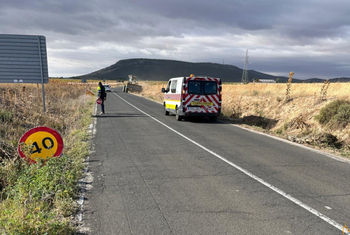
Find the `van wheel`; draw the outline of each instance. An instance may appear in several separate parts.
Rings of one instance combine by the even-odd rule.
[[[182,118],[179,114],[179,112],[177,108],[176,109],[176,113],[175,117],[177,121],[181,121],[182,119]]]
[[[169,115],[169,111],[167,111],[165,105],[164,108],[164,113],[167,117]]]

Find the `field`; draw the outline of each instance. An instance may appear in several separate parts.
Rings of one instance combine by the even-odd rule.
[[[297,142],[337,154],[349,157],[350,135],[350,111],[344,116],[348,121],[347,125],[321,125],[315,118],[323,107],[338,99],[350,101],[350,83],[289,83],[290,88],[288,92],[286,83],[278,83],[274,84],[260,83],[251,83],[249,84],[223,84],[222,93],[222,118],[229,122],[275,135]],[[163,95],[161,92],[161,88],[166,86],[166,82],[144,82],[142,95],[162,103]]]
[[[46,112],[43,112],[43,105],[41,85],[31,84],[0,84],[0,132],[1,136],[0,143],[0,234],[74,234],[77,228],[72,222],[77,211],[76,199],[79,192],[77,185],[83,171],[85,157],[89,154],[89,141],[90,136],[87,131],[93,119],[91,119],[94,101],[91,97],[85,95],[85,91],[91,87],[78,85],[68,85],[66,81],[51,79],[49,83],[45,84]],[[63,138],[64,144],[63,155],[59,158],[53,158],[45,162],[30,165],[17,154],[18,141],[25,132],[37,126],[46,126],[57,130]]]
[[[95,98],[84,95],[87,88],[95,93],[97,85],[70,85],[68,80],[50,79],[49,83],[45,85],[46,113],[43,112],[41,86],[30,84],[0,84],[0,234],[73,234],[77,231],[74,219],[78,209],[76,202],[79,194],[77,183],[82,175],[85,159],[89,152],[89,138],[88,127],[92,121],[92,112]],[[350,89],[350,83],[312,84],[264,84],[252,83],[247,85],[239,84],[223,84],[222,120],[265,132],[343,156],[349,158],[350,132],[350,104],[344,103],[340,118],[332,122],[321,124],[317,116],[323,117],[320,113],[326,106],[338,100],[345,100],[349,103]],[[37,126],[46,126],[55,129],[62,135],[65,144],[63,155],[59,158],[53,158],[45,162],[30,165],[18,156],[17,149],[18,141],[25,132]],[[166,82],[141,82],[143,89],[141,95],[161,103],[163,99],[161,88],[165,86]]]

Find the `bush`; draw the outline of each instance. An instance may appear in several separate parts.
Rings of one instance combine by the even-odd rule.
[[[0,122],[12,122],[13,120],[13,113],[9,111],[3,110],[0,109]]]
[[[321,109],[319,115],[315,116],[315,118],[320,124],[325,125],[329,124],[330,125],[334,127],[344,127],[348,125],[350,121],[350,101],[344,100],[335,100],[327,105]]]
[[[350,103],[342,105],[338,108],[338,111],[336,115],[335,115],[333,119],[334,119],[335,124],[339,124],[341,127],[345,127],[350,121]]]

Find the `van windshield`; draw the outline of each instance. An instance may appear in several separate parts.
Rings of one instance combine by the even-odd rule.
[[[188,93],[191,94],[202,95],[206,95],[217,94],[217,82],[213,81],[189,81],[188,84]]]

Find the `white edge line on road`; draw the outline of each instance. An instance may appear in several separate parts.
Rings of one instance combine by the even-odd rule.
[[[93,179],[91,173],[88,173],[89,161],[89,156],[84,160],[86,161],[86,165],[84,171],[84,177],[78,181],[79,186],[81,190],[81,193],[79,199],[77,203],[79,206],[79,213],[77,216],[79,222],[82,222],[83,216],[83,214],[85,194],[87,190],[87,183],[91,183]],[[89,127],[89,130],[91,138],[92,139],[93,139],[96,133],[96,127],[97,119],[98,118],[94,117],[93,121]],[[96,103],[94,107],[93,116],[97,116],[96,115],[97,111],[97,105]],[[90,149],[91,154],[94,150],[94,147],[91,139]],[[88,228],[84,228],[85,230],[89,230]],[[80,230],[82,229],[81,227]]]
[[[288,140],[278,137],[264,133],[253,130],[234,124],[229,124],[232,126],[237,127],[250,132],[261,135],[266,136],[279,141],[292,145],[306,149],[310,151],[315,152],[317,153],[333,159],[341,162],[350,164],[350,160],[342,158],[332,154],[306,146],[303,145],[298,143],[292,142]]]
[[[145,112],[135,106],[118,95],[113,93],[122,100],[142,113],[151,118],[160,124],[189,141],[211,154],[230,165],[235,168],[269,188],[279,194],[303,208],[320,218],[329,224],[342,231],[343,231],[344,226],[335,221],[323,214],[309,206],[285,192],[267,182],[255,175],[241,167],[223,157],[186,136],[179,132]],[[349,232],[344,234],[350,234]]]

